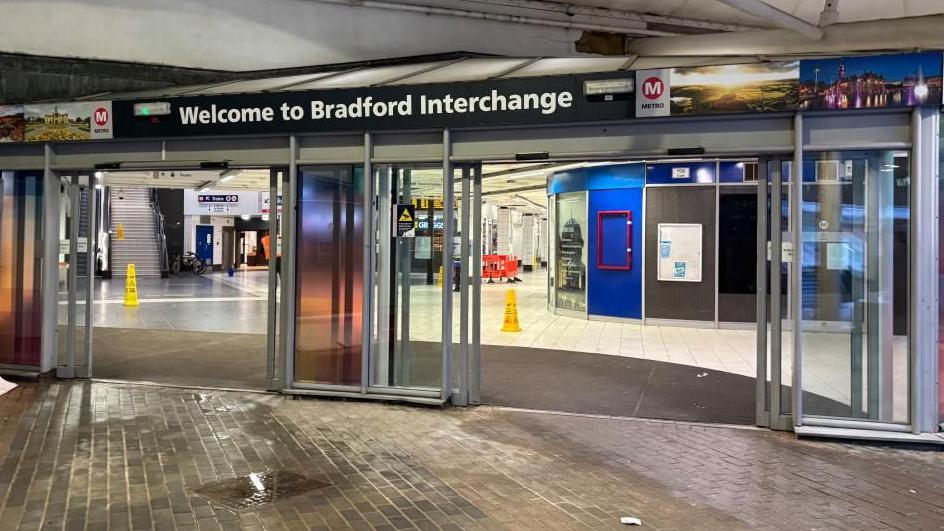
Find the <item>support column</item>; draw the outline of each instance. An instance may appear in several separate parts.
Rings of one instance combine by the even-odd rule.
[[[497,218],[497,254],[504,255],[512,254],[511,237],[512,225],[511,212],[508,207],[499,207]]]
[[[533,214],[523,214],[521,226],[521,246],[519,258],[523,266],[523,271],[532,271],[535,262],[534,251],[535,246],[534,237],[535,230]]]
[[[55,154],[51,146],[47,143],[44,147],[43,199],[43,268],[42,291],[43,295],[42,324],[42,339],[40,372],[46,372],[56,368],[58,360],[58,280],[60,227],[59,223],[60,213],[60,185],[58,177],[51,167]]]

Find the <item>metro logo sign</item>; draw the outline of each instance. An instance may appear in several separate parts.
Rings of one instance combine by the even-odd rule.
[[[103,107],[99,107],[93,112],[93,117],[95,124],[101,127],[108,125],[110,115],[109,110]]]
[[[658,69],[656,70],[644,70],[636,72],[636,87],[637,85],[635,112],[636,117],[670,116],[670,81],[671,69]]]
[[[650,100],[655,100],[661,98],[665,90],[665,86],[661,78],[655,77],[649,77],[642,83],[641,88],[644,97]]]
[[[90,102],[88,111],[89,115],[90,129],[90,137],[93,139],[108,139],[113,138],[113,133],[112,106],[111,102]]]

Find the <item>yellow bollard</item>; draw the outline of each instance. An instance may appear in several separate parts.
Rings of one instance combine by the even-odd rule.
[[[440,266],[438,276],[438,287],[442,289],[443,283],[443,266]]]
[[[506,300],[503,324],[501,330],[503,332],[520,332],[521,330],[518,319],[516,300],[516,295],[514,289],[509,289],[506,293]]]
[[[124,231],[123,224],[118,223],[117,230],[116,238],[119,240],[123,240],[124,238]]]
[[[135,268],[133,263],[129,263],[127,267],[126,284],[124,306],[129,307],[138,307],[139,305],[136,284]]]

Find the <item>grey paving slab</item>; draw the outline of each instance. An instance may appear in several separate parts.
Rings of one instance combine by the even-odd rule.
[[[488,408],[432,409],[324,400],[292,400],[278,395],[178,389],[126,384],[42,381],[0,398],[0,411],[9,412],[0,426],[0,529],[618,529],[620,516],[637,515],[648,529],[939,529],[944,527],[944,452],[799,440],[785,433],[671,422],[597,418]],[[245,511],[231,511],[200,496],[196,490],[204,485],[257,471],[291,469],[328,485]]]

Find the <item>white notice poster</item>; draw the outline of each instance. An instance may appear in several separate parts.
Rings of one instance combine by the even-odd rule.
[[[695,282],[702,282],[702,236],[703,230],[701,224],[685,224],[659,223],[658,228],[658,263],[657,280],[662,281]]]
[[[0,396],[8,392],[17,387],[17,385],[0,378]]]

